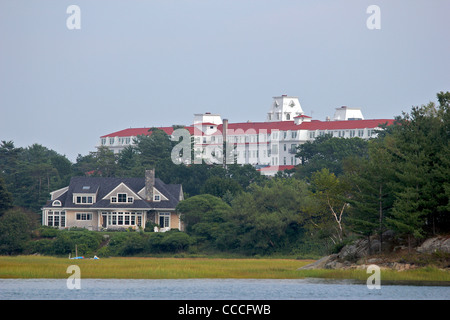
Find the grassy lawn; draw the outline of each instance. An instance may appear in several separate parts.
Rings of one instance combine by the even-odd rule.
[[[66,258],[62,258],[39,256],[21,256],[13,257],[1,256],[0,261],[0,278],[68,278],[67,267],[71,265],[79,265],[82,278],[108,278],[131,279],[175,279],[198,278],[215,278],[290,279],[310,277],[317,278],[344,279],[355,279],[366,281],[369,275],[365,270],[296,270],[301,267],[312,262],[314,260],[274,259],[232,259],[210,258],[108,258],[97,260],[86,259],[82,260],[70,260]],[[424,268],[399,272],[390,270],[381,272],[381,280],[392,281],[431,281],[450,282],[450,272],[434,268]]]

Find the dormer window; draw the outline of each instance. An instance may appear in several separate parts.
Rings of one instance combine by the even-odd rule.
[[[154,201],[160,201],[161,197],[160,199],[160,195],[154,195]]]
[[[94,195],[74,195],[74,203],[77,204],[93,204],[94,202]]]
[[[126,193],[118,193],[117,196],[115,196],[111,197],[111,203],[133,203],[134,199],[133,197],[128,197]]]
[[[51,205],[56,206],[61,206],[62,205],[60,201],[58,200],[53,201],[53,204]]]
[[[117,196],[117,200],[120,204],[121,203],[127,202],[127,194],[125,193],[119,193]]]

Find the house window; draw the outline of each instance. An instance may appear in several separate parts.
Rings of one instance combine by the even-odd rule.
[[[62,205],[60,201],[59,200],[55,200],[53,203],[53,206],[61,206]]]
[[[66,227],[65,220],[65,212],[61,212],[60,221],[61,227]]]
[[[117,197],[112,197],[111,200],[112,203],[116,203],[117,201]]]
[[[78,204],[92,204],[93,202],[93,196],[76,196],[75,199],[75,203]]]
[[[76,213],[76,220],[81,221],[85,221],[92,220],[92,214],[90,213]]]
[[[160,201],[160,195],[154,195],[154,201]]]
[[[159,213],[159,224],[160,228],[170,228],[170,213]]]
[[[137,226],[140,226],[138,227],[142,226],[142,217],[143,216],[139,215],[137,217]]]
[[[119,193],[117,196],[117,202],[122,203],[128,202],[127,201],[127,194],[123,193]]]

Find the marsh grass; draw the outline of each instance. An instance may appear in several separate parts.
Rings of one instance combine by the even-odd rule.
[[[17,257],[0,257],[0,278],[65,278],[69,276],[66,272],[68,265],[79,265],[82,278],[108,278],[131,279],[175,279],[198,278],[298,278],[296,269],[313,261],[311,260],[275,259],[220,259],[198,258],[108,258],[97,260],[86,259],[80,260],[70,260],[66,258],[61,258],[37,256],[19,256]]]
[[[352,279],[366,281],[369,275],[365,270],[296,270],[299,268],[312,262],[314,260],[274,259],[259,259],[183,258],[108,258],[97,260],[86,259],[82,260],[70,260],[66,258],[60,258],[40,256],[24,256],[8,257],[2,256],[0,260],[0,278],[68,278],[67,267],[71,265],[79,265],[82,278],[88,278],[105,279],[109,278],[124,279],[177,279],[200,278],[286,279],[313,278],[344,279]],[[440,269],[428,267],[419,269],[403,271],[381,270],[381,281],[415,281],[450,282],[450,272]]]

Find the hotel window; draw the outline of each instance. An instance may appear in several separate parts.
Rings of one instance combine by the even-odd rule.
[[[110,138],[109,139],[109,144],[112,145],[114,144],[114,137]]]
[[[315,138],[315,132],[311,132],[310,131],[309,136],[311,139]]]
[[[291,153],[296,153],[296,146],[297,148],[296,144],[291,144],[291,148],[290,149]]]
[[[358,130],[358,137],[363,137],[364,133],[364,130]]]
[[[291,138],[295,139],[296,137],[297,139],[297,131],[291,131]]]
[[[290,114],[286,114],[286,120],[290,120]]]
[[[106,138],[102,138],[101,141],[101,145],[105,145],[106,143]]]

